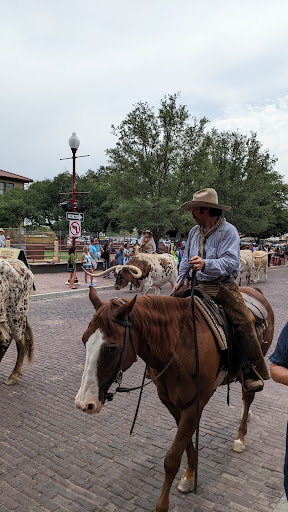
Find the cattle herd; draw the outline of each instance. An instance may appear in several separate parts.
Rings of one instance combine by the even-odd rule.
[[[255,274],[253,282],[255,283],[259,282],[260,278],[260,271],[264,272],[263,273],[264,280],[267,280],[267,276],[268,256],[267,252],[259,250],[253,252],[249,249],[240,250],[240,260],[241,264],[239,285],[243,284],[242,283],[242,276],[244,273],[246,280],[246,284],[249,286],[251,282],[252,271],[255,271]]]
[[[0,361],[1,361],[13,338],[16,343],[18,355],[15,367],[6,384],[16,384],[22,372],[23,361],[25,354],[30,362],[33,357],[33,335],[28,322],[28,316],[29,299],[33,284],[33,274],[24,263],[18,260],[6,258],[0,258],[0,273],[1,277],[0,288]],[[104,275],[109,272],[113,272],[116,278],[114,288],[118,291],[129,284],[144,295],[155,286],[155,294],[160,294],[161,287],[170,282],[172,291],[176,284],[178,273],[178,263],[171,254],[148,254],[138,253],[132,257],[126,265],[116,265],[108,270],[95,274],[97,276]],[[258,283],[262,273],[265,281],[267,277],[268,255],[265,251],[252,251],[248,249],[240,249],[240,256],[241,265],[239,286],[245,278],[248,287],[251,282]]]

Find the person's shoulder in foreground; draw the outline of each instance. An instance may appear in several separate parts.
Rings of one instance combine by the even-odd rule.
[[[283,328],[278,339],[276,347],[274,352],[269,357],[269,359],[273,364],[287,368],[288,368],[288,321]]]

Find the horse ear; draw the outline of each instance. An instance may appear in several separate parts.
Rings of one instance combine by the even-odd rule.
[[[135,296],[132,300],[128,301],[117,309],[115,312],[115,313],[114,317],[120,320],[121,318],[121,320],[125,319],[132,310],[135,304],[137,297],[137,295],[135,295]]]
[[[90,287],[89,294],[89,298],[93,305],[96,311],[103,303],[102,302],[98,296],[96,291],[91,285]]]

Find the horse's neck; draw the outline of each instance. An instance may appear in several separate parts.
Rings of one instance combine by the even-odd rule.
[[[151,306],[151,312],[138,307],[137,312],[134,312],[135,322],[134,329],[134,335],[137,340],[138,352],[139,357],[144,360],[147,364],[152,366],[158,363],[167,362],[174,350],[177,343],[177,325],[181,325],[181,321],[182,317],[177,310],[174,311],[172,320],[169,315],[169,310],[164,314],[158,314],[155,308],[154,297]]]

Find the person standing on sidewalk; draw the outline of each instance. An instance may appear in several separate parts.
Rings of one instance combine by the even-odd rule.
[[[87,270],[91,271],[93,269],[92,264],[92,259],[91,255],[89,251],[89,246],[87,245],[86,244],[83,248],[83,252],[81,258],[81,262],[84,269]],[[88,287],[89,287],[88,280],[88,273],[87,275],[85,271],[85,286]],[[93,287],[93,276],[89,276],[89,277],[91,281],[90,283]]]
[[[90,244],[89,247],[89,252],[91,256],[92,260],[92,266],[95,271],[97,268],[98,261],[96,245],[96,239],[92,239]]]
[[[274,352],[269,358],[271,362],[270,371],[271,376],[274,381],[288,386],[288,322],[287,322],[281,332]],[[286,448],[284,466],[284,487],[287,499],[288,501],[288,423],[287,421],[286,438]]]
[[[95,238],[94,241],[95,245],[95,249],[97,253],[97,259],[98,261],[101,257],[101,253],[103,252],[103,249],[100,243],[99,238]]]
[[[116,264],[118,265],[122,265],[124,264],[123,259],[124,261],[124,256],[123,254],[124,250],[124,246],[122,245],[116,253],[115,256]]]
[[[76,287],[74,285],[76,274],[76,256],[75,252],[76,250],[76,246],[75,248],[74,246],[69,249],[69,253],[67,265],[67,270],[70,274],[70,278],[69,282],[71,290],[72,289],[76,289]]]
[[[4,248],[6,245],[6,241],[3,230],[4,229],[0,228],[0,248]]]
[[[108,246],[108,243],[104,243],[102,256],[103,260],[103,269],[104,271],[110,268],[110,254]],[[111,279],[110,274],[108,274],[103,277]]]

